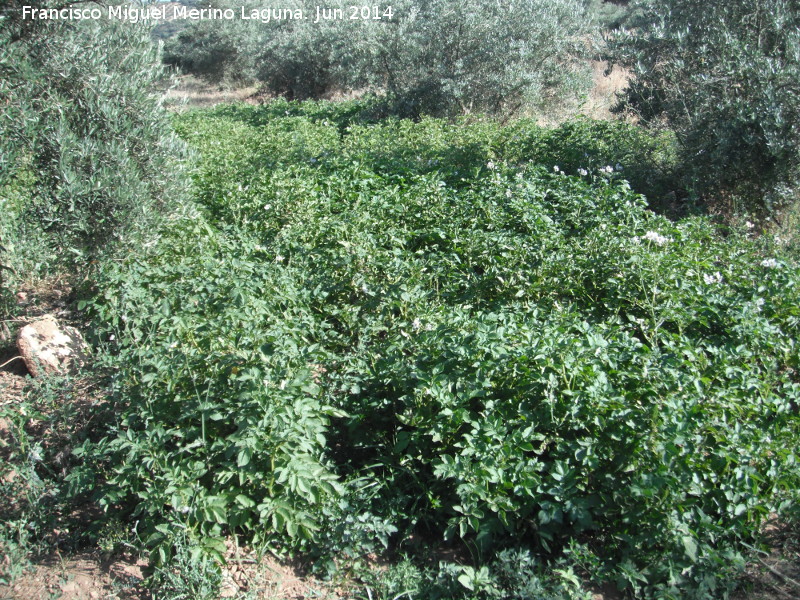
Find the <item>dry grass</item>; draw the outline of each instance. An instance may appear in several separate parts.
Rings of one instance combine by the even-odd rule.
[[[177,86],[167,91],[165,103],[170,110],[180,111],[195,108],[205,108],[224,103],[230,103],[246,101],[257,94],[258,88],[254,86],[235,88],[225,86],[209,84],[191,75],[180,76]]]
[[[630,73],[620,67],[615,67],[609,75],[605,74],[608,64],[604,61],[592,61],[593,85],[585,102],[581,107],[579,113],[595,119],[607,120],[613,118],[610,108],[616,103],[616,94],[627,87]]]

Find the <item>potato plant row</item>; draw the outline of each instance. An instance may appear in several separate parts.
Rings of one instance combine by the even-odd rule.
[[[720,230],[705,216],[669,221],[648,209],[648,199],[667,191],[671,144],[628,125],[574,121],[550,130],[529,122],[365,120],[359,103],[280,103],[225,108],[183,114],[176,121],[177,132],[196,149],[193,206],[170,221],[157,242],[129,259],[106,266],[96,282],[97,295],[88,303],[108,365],[113,366],[121,420],[95,451],[106,468],[105,504],[130,513],[157,560],[168,561],[176,531],[189,532],[202,552],[223,555],[225,535],[238,534],[260,547],[311,555],[322,572],[355,568],[366,555],[385,553],[406,575],[385,597],[411,589],[415,598],[585,598],[584,580],[609,581],[642,598],[720,598],[730,586],[769,514],[792,515],[798,483],[798,331],[800,270],[787,247],[752,228]],[[462,559],[436,562],[430,548]]]

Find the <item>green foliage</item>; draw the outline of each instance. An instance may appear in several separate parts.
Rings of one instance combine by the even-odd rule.
[[[630,24],[638,16],[638,11],[632,6],[630,0],[584,0],[587,7],[587,14],[597,21],[603,29],[613,30]]]
[[[634,191],[647,196],[651,209],[666,210],[664,205],[665,196],[674,190],[677,174],[677,149],[674,137],[668,133],[654,133],[624,122],[600,121],[578,117],[552,129],[535,128],[529,120],[513,123],[505,129],[501,153],[504,158],[516,162],[526,160],[555,167],[568,174],[585,176],[610,167],[629,182]]]
[[[590,34],[582,5],[572,0],[549,1],[529,0],[515,3],[472,0],[451,1],[432,0],[425,2],[400,2],[392,5],[397,14],[396,21],[373,23],[365,49],[369,69],[356,71],[364,74],[368,83],[378,89],[385,89],[394,105],[393,112],[402,116],[449,115],[483,112],[506,115],[517,113],[524,108],[536,110],[554,109],[562,102],[576,97],[589,86],[584,62],[586,41]]]
[[[10,583],[27,568],[29,558],[54,548],[69,551],[80,545],[88,532],[76,527],[77,508],[86,502],[94,487],[95,466],[90,455],[83,454],[89,433],[86,428],[87,415],[78,408],[78,399],[85,391],[83,383],[66,376],[49,375],[33,379],[13,403],[5,402],[0,407],[0,420],[3,424],[0,437],[0,547],[9,559],[0,565],[0,583]],[[101,410],[95,407],[95,425],[102,426]],[[77,534],[69,535],[71,528]]]
[[[256,60],[260,52],[260,46],[263,42],[263,32],[255,29],[258,25],[237,21],[202,19],[186,23],[176,35],[165,42],[163,59],[166,64],[201,77],[212,83],[249,83],[255,80]],[[228,6],[224,3],[215,2],[203,3],[213,8]]]
[[[98,21],[50,21],[24,26],[13,20],[3,22],[0,32],[0,101],[6,108],[0,126],[3,153],[0,162],[0,184],[13,186],[20,177],[33,177],[20,204],[11,208],[15,216],[47,234],[51,247],[59,248],[62,257],[79,261],[124,238],[129,244],[181,198],[184,179],[179,161],[186,149],[172,133],[159,99],[164,73],[146,28],[127,23]]]
[[[439,582],[423,591],[414,565],[386,584],[386,596],[414,588],[423,597],[448,597],[523,598],[581,594],[577,568],[645,598],[717,598],[725,593],[767,514],[794,506],[797,486],[797,348],[800,269],[779,245],[734,229],[721,236],[706,218],[672,223],[653,214],[615,168],[597,167],[648,138],[633,128],[571,123],[556,132],[480,121],[456,127],[435,119],[364,124],[352,105],[277,103],[260,108],[232,107],[183,115],[176,128],[202,154],[193,177],[201,212],[172,221],[158,243],[123,262],[106,265],[88,305],[115,378],[121,418],[107,445],[96,452],[109,462],[104,503],[129,509],[162,565],[170,561],[176,527],[185,528],[205,553],[221,556],[226,532],[244,532],[259,545],[309,551],[326,570],[387,547],[413,555],[417,537],[468,548],[474,557],[471,566],[446,565],[423,578]],[[604,134],[582,154],[584,142],[595,130]]]
[[[157,566],[149,581],[154,600],[214,600],[219,598],[219,589],[222,582],[221,570],[218,562],[202,551],[202,547],[183,530],[179,530],[171,539],[175,549],[174,555],[166,565]]]
[[[588,600],[592,594],[582,589],[582,583],[570,567],[562,565],[546,567],[526,550],[502,550],[495,559],[479,567],[440,561],[436,567],[420,567],[418,563],[405,558],[378,570],[360,572],[360,576],[366,593],[359,594],[356,599],[395,600],[402,598],[440,600],[485,600],[502,598],[510,600]]]
[[[587,40],[592,35],[579,0],[525,0],[517,3],[474,0],[409,2],[405,0],[390,5],[361,8],[338,0],[325,6],[325,11],[339,11],[337,18],[317,21],[317,3],[298,0],[273,10],[301,10],[306,19],[270,17],[268,25],[253,19],[233,24],[197,23],[179,34],[167,51],[167,61],[216,82],[228,76],[259,79],[269,91],[293,99],[318,98],[335,91],[370,91],[385,97],[383,110],[400,116],[447,115],[488,112],[507,116],[522,110],[551,111],[578,98],[589,85],[585,60]],[[245,13],[262,5],[245,4]]]
[[[734,196],[734,210],[767,213],[795,199],[800,162],[798,133],[800,118],[796,99],[800,90],[800,12],[796,2],[781,0],[730,2],[719,0],[699,3],[687,0],[670,0],[666,2],[639,2],[646,12],[635,28],[610,38],[613,59],[630,69],[634,76],[619,108],[635,112],[645,123],[656,125],[665,122],[676,134],[680,145],[686,186],[704,195]]]

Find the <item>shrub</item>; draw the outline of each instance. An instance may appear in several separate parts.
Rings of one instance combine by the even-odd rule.
[[[0,71],[3,75],[0,99],[10,112],[2,121],[3,172],[0,184],[9,185],[16,179],[29,175],[35,180],[27,187],[28,198],[15,210],[48,234],[53,247],[60,248],[61,257],[98,253],[106,245],[145,230],[181,198],[184,180],[180,159],[185,155],[185,146],[175,137],[160,103],[164,73],[146,28],[127,23],[96,21],[39,22],[37,26],[12,20],[4,21],[0,30]]]
[[[342,19],[316,22],[316,3],[303,0],[285,6],[302,9],[309,18],[272,21],[269,26],[237,24],[237,31],[232,39],[224,28],[198,23],[180,34],[177,42],[169,46],[169,61],[217,81],[226,73],[251,72],[273,92],[291,99],[318,98],[333,91],[368,89],[387,96],[386,110],[402,116],[447,115],[486,112],[508,115],[524,110],[552,110],[579,97],[588,85],[588,72],[584,60],[591,31],[579,0],[525,0],[519,3],[501,2],[427,0],[423,3],[403,1],[378,9],[372,8],[367,19],[357,10],[352,20],[353,7],[342,1],[332,2],[325,8],[341,11]]]
[[[519,3],[464,0],[457,2],[430,0],[422,3],[392,3],[396,16],[393,21],[372,23],[369,40],[365,47],[367,68],[359,70],[375,88],[386,90],[394,104],[394,112],[403,116],[465,114],[483,112],[509,115],[526,108],[536,110],[550,109],[578,96],[588,83],[583,61],[589,32],[582,4],[569,0],[550,1],[528,0]]]
[[[587,8],[587,13],[593,17],[604,29],[616,29],[629,24],[636,14],[629,0],[586,0]]]
[[[259,22],[247,21],[240,21],[237,15],[243,3],[234,4],[223,1],[214,0],[203,2],[202,7],[225,9],[233,7],[236,14],[236,20],[203,19],[185,22],[175,36],[165,42],[163,60],[167,64],[193,74],[215,84],[248,84],[255,81],[260,58],[266,38],[264,25]]]
[[[796,2],[781,0],[730,2],[719,0],[699,3],[688,0],[670,0],[666,2],[640,2],[647,12],[635,28],[611,37],[612,57],[634,75],[618,109],[632,111],[646,124],[657,125],[663,122],[677,133],[688,187],[723,205],[733,195],[737,200],[729,208],[766,214],[795,198],[800,162],[800,108],[795,100],[800,92],[800,11]]]
[[[581,174],[585,177],[590,173],[610,167],[629,182],[633,190],[647,197],[651,208],[665,210],[664,197],[674,190],[677,174],[676,144],[673,136],[666,132],[659,133],[646,130],[642,127],[619,121],[601,121],[579,117],[564,122],[557,127],[549,129],[535,127],[529,121],[521,120],[505,128],[501,153],[504,158],[514,162],[526,160],[553,167],[571,175]]]

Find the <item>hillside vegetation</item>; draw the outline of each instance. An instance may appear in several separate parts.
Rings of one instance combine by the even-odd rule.
[[[589,599],[598,588],[650,600],[725,598],[763,544],[767,523],[797,532],[800,280],[796,237],[800,66],[800,10],[789,0],[623,2],[436,0],[397,3],[397,19],[363,19],[355,28],[284,21],[270,30],[210,21],[187,26],[169,43],[170,60],[215,81],[239,71],[282,98],[260,106],[231,105],[169,116],[161,102],[167,74],[146,26],[125,22],[24,20],[22,3],[51,8],[57,0],[11,0],[0,23],[0,585],[13,585],[36,555],[84,550],[149,556],[148,586],[163,600],[219,597],[233,550],[301,558],[346,597],[386,599]],[[47,310],[81,325],[93,346],[90,366],[77,374],[27,378],[12,343],[19,326]],[[638,124],[564,117],[581,100],[585,73],[602,58],[623,65],[632,79],[617,108]],[[601,45],[587,7],[616,31]],[[362,99],[336,103],[310,100],[333,90]],[[559,112],[561,125],[546,129],[529,117]]]
[[[646,597],[713,598],[727,590],[767,515],[791,507],[796,494],[798,267],[779,244],[744,227],[720,233],[705,217],[671,222],[647,210],[645,201],[625,180],[620,146],[630,128],[580,121],[549,131],[527,124],[464,123],[455,128],[437,120],[360,123],[357,104],[276,103],[261,107],[226,107],[180,116],[176,129],[202,156],[193,173],[198,212],[172,220],[157,243],[126,261],[106,265],[89,306],[106,359],[117,371],[115,387],[122,411],[117,431],[98,447],[108,465],[104,505],[128,509],[157,561],[168,561],[176,532],[187,531],[205,551],[222,553],[224,536],[236,532],[281,552],[293,549],[317,556],[317,569],[348,569],[373,552],[408,558],[399,582],[388,577],[383,598],[408,590],[413,598],[581,596],[578,572]],[[429,545],[467,549],[470,561],[429,567],[418,539]],[[591,129],[600,149],[571,164],[580,147],[553,143],[578,128]]]

